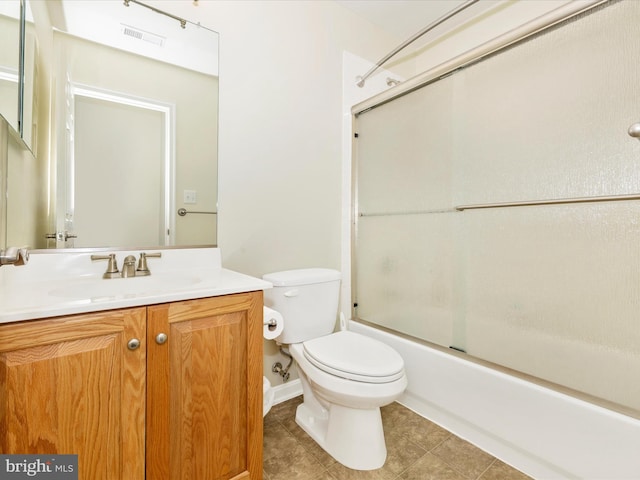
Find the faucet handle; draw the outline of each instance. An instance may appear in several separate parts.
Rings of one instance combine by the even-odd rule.
[[[15,266],[20,266],[25,265],[28,261],[29,257],[29,253],[27,247],[10,247],[5,250],[0,250],[0,266],[3,265],[11,264]]]
[[[151,274],[147,264],[147,257],[157,258],[161,258],[161,252],[152,253],[148,253],[142,252],[140,256],[136,270],[136,275],[141,276],[147,276]]]
[[[103,278],[108,279],[118,277],[120,273],[117,266],[116,254],[112,253],[108,255],[91,255],[91,261],[100,260],[108,260],[108,264],[107,269],[103,275]]]

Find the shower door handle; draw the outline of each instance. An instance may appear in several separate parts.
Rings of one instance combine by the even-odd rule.
[[[632,137],[640,139],[640,122],[631,125],[628,130],[628,134]]]

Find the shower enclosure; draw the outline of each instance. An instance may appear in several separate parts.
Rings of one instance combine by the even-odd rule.
[[[354,173],[353,318],[432,344],[462,352],[469,357],[536,380],[636,417],[640,416],[640,271],[640,144],[632,127],[640,121],[640,35],[640,2],[623,0],[607,2],[438,77],[403,94],[354,112]]]

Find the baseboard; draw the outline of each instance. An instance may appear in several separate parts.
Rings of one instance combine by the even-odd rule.
[[[302,388],[300,379],[296,379],[278,386],[273,386],[272,389],[274,392],[274,405],[281,403],[293,398],[302,394]]]

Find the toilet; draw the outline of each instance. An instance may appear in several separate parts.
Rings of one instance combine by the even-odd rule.
[[[402,394],[407,385],[403,359],[394,349],[379,341],[348,330],[335,331],[341,274],[335,270],[320,268],[311,268],[271,273],[262,277],[274,287],[265,291],[265,305],[281,313],[283,317],[284,329],[276,341],[287,346],[297,366],[303,390],[303,403],[298,406],[296,413],[296,423],[336,460],[349,468],[357,470],[373,470],[383,466],[387,454],[380,411],[381,407],[394,401]]]

